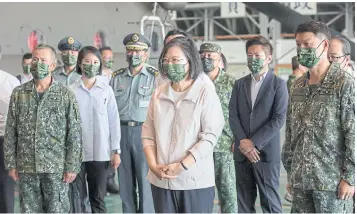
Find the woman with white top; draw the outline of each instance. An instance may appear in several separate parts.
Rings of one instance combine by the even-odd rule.
[[[87,175],[88,188],[89,192],[89,199],[93,213],[103,212],[107,212],[104,201],[106,193],[106,184],[109,167],[116,169],[120,163],[120,140],[121,136],[120,129],[120,121],[117,106],[112,88],[101,78],[97,78],[102,74],[102,69],[101,56],[99,50],[91,46],[81,48],[78,57],[76,72],[82,75],[81,80],[70,86],[74,92],[78,102],[83,134],[83,162],[81,168],[80,177],[84,178]],[[81,192],[81,199],[84,200],[86,194]],[[82,185],[85,185],[85,181],[82,181]]]
[[[158,213],[212,213],[215,190],[215,181],[213,155],[213,149],[221,133],[225,123],[220,102],[212,82],[204,73],[196,45],[191,38],[179,37],[170,41],[164,48],[160,57],[159,68],[164,78],[168,78],[170,82],[166,83],[155,90],[150,101],[147,117],[142,129],[142,141],[149,168],[148,179],[152,186],[152,192],[155,210]]]

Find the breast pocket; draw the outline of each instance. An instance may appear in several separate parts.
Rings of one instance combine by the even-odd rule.
[[[124,77],[118,77],[114,80],[115,82],[113,89],[114,94],[117,104],[117,106],[119,110],[123,109],[124,107],[128,105],[128,101],[129,99],[131,82],[128,78]]]
[[[19,121],[22,122],[26,120],[29,116],[30,108],[29,104],[25,102],[19,102],[17,107],[18,111],[18,113]]]
[[[140,96],[140,101],[149,101],[154,90],[154,83],[155,77],[153,76],[147,76],[143,75],[140,80],[139,83],[138,92]],[[148,102],[139,102],[139,105],[143,105],[139,107],[148,107],[144,105],[147,105],[148,105]]]
[[[58,123],[59,126],[64,127],[65,125],[63,118],[65,118],[66,114],[66,109],[64,106],[64,105],[60,99],[56,97],[51,97],[46,100],[48,108],[47,110],[44,109],[44,111],[50,111],[47,113],[50,115],[50,119],[51,123]]]
[[[331,118],[335,118],[338,113],[340,108],[340,104],[339,100],[336,95],[333,94],[323,93],[314,97],[315,107],[314,120],[317,124],[322,125],[326,124]],[[329,122],[333,123],[333,120]]]
[[[94,110],[100,114],[101,115],[106,115],[107,113],[108,98],[106,97],[98,97],[100,98],[96,98],[96,105],[94,105]]]

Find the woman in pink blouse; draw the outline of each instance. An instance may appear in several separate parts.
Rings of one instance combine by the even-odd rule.
[[[224,119],[219,99],[215,91],[214,85],[208,76],[204,74],[196,45],[190,38],[180,37],[172,40],[165,46],[160,57],[159,65],[162,76],[171,80],[156,89],[151,99],[146,122],[143,125],[142,133],[143,145],[149,167],[148,179],[152,186],[152,191],[155,209],[156,213],[212,213],[215,192],[214,188],[215,182],[213,156],[213,149],[222,131],[224,124]]]

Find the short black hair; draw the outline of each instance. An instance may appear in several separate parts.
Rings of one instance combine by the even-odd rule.
[[[103,47],[99,49],[99,51],[102,55],[103,51],[108,50],[112,52],[112,49],[108,46],[104,47]]]
[[[163,72],[163,67],[162,60],[165,56],[169,48],[176,46],[180,47],[181,49],[184,53],[188,61],[190,69],[189,72],[190,77],[194,80],[202,73],[203,73],[203,68],[197,47],[193,40],[187,37],[177,37],[169,42],[168,44],[164,46],[163,50],[160,56],[158,65],[159,65],[160,74],[165,78],[166,78],[166,76]]]
[[[257,36],[250,39],[246,42],[246,53],[248,53],[248,48],[254,45],[259,45],[263,46],[264,51],[267,56],[273,54],[273,48],[269,40],[262,36]]]
[[[312,20],[308,22],[300,24],[295,30],[295,38],[298,33],[312,32],[315,36],[317,36],[323,39],[327,39],[330,40],[331,38],[331,34],[328,27],[324,22]]]
[[[83,59],[86,56],[90,53],[94,54],[98,59],[100,63],[99,72],[98,76],[99,75],[102,75],[102,60],[101,55],[99,51],[96,47],[92,46],[84,46],[79,52],[77,62],[76,68],[76,72],[81,75],[82,75],[82,72],[80,66]]]
[[[190,34],[185,31],[184,31],[180,29],[172,29],[174,30],[169,31],[166,35],[164,39],[164,44],[166,44],[166,41],[169,36],[180,35],[184,35],[182,36],[192,38]]]
[[[32,53],[27,53],[25,54],[24,54],[22,58],[22,62],[26,59],[32,59]]]
[[[292,63],[291,61],[292,65],[292,70],[294,70],[298,69],[299,65],[300,65],[298,61],[298,57],[297,56],[293,56],[295,57],[292,57]]]
[[[333,36],[335,37],[331,38],[331,40],[334,39],[338,40],[342,43],[343,47],[342,50],[344,55],[350,55],[351,53],[351,47],[350,43],[345,37],[341,36],[337,35],[339,36]]]
[[[57,62],[56,51],[52,46],[45,44],[39,44],[34,48],[33,53],[35,50],[44,49],[49,49],[51,52],[52,58],[54,63],[56,63]]]

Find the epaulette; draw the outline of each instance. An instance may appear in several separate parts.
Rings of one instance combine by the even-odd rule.
[[[151,66],[147,66],[147,71],[155,76],[156,76],[160,73],[159,72],[156,68]]]
[[[125,72],[126,68],[122,68],[118,70],[113,72],[112,75],[112,77],[118,76],[117,75],[122,73]]]

